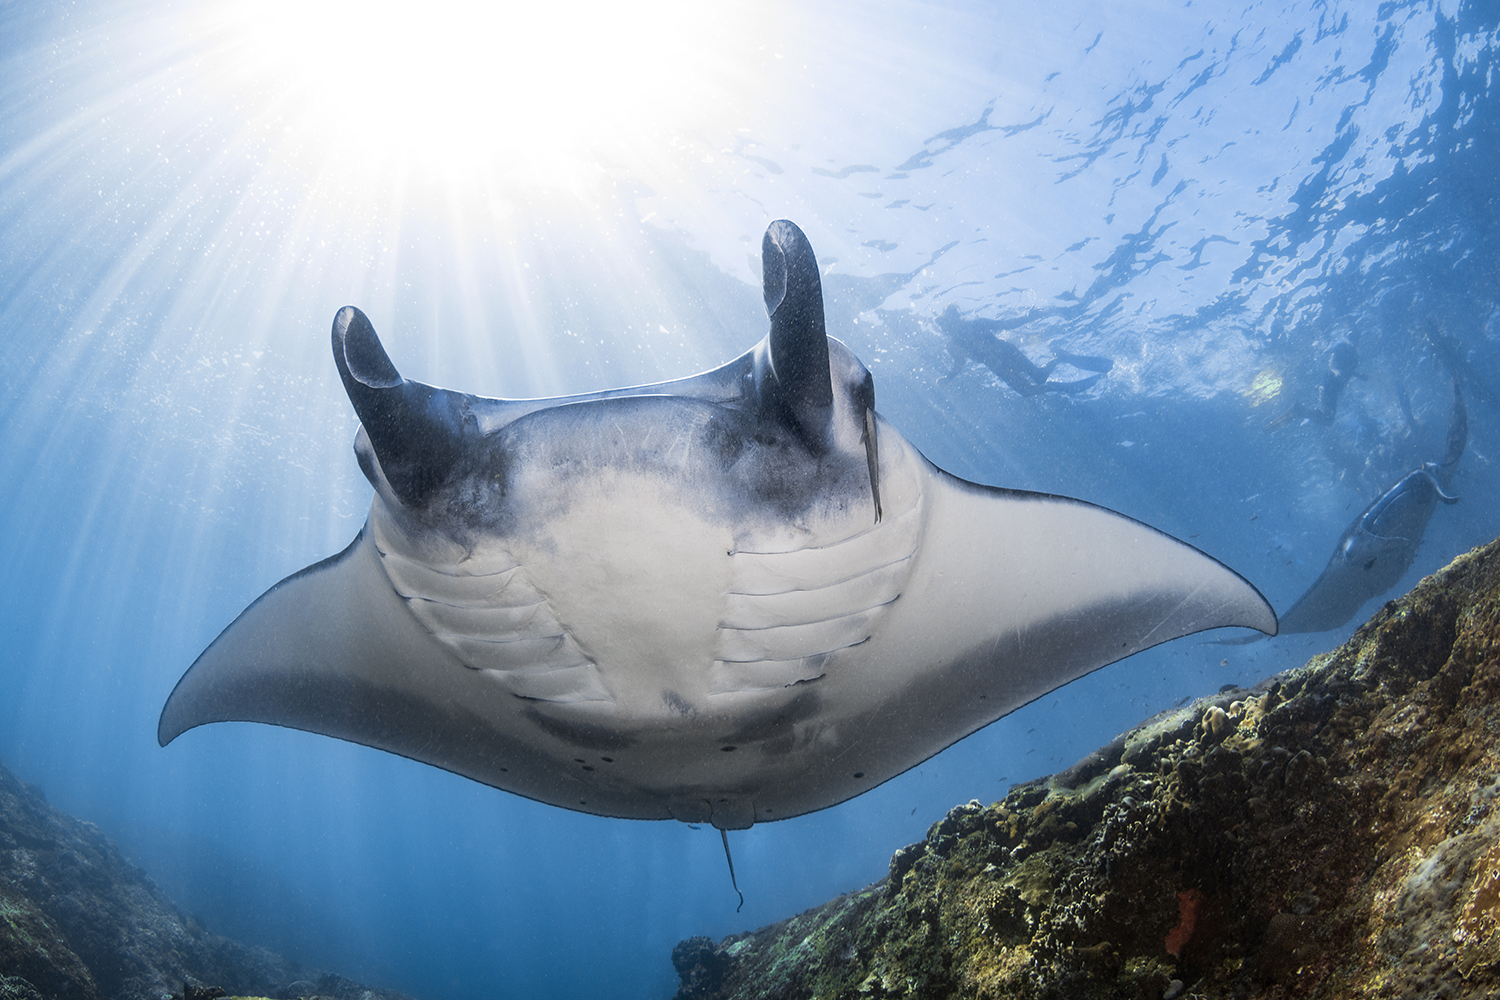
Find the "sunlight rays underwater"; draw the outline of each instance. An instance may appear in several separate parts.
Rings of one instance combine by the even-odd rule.
[[[1135,660],[1008,719],[878,792],[821,815],[749,830],[734,845],[747,910],[736,919],[716,836],[678,826],[613,823],[546,808],[355,746],[265,727],[218,727],[164,753],[151,736],[163,697],[200,648],[271,581],[343,547],[361,524],[370,493],[349,452],[356,425],[328,356],[328,324],[339,305],[357,303],[375,319],[402,371],[427,382],[500,396],[550,395],[683,376],[724,362],[762,336],[758,239],[770,218],[795,218],[813,239],[839,335],[875,370],[881,409],[939,463],[985,482],[1083,494],[1197,539],[1286,603],[1308,579],[1292,557],[1325,546],[1399,461],[1360,436],[1387,437],[1398,376],[1424,419],[1444,406],[1446,377],[1409,329],[1430,306],[1476,343],[1496,338],[1477,272],[1493,237],[1463,229],[1465,178],[1490,148],[1466,118],[1493,106],[1481,81],[1493,61],[1495,26],[1452,4],[1258,6],[1224,19],[1184,5],[1127,14],[1080,4],[974,5],[424,5],[418,20],[402,4],[169,4],[0,9],[0,328],[0,488],[9,662],[0,685],[0,759],[115,836],[172,890],[210,909],[221,928],[424,996],[670,993],[669,948],[681,936],[746,929],[880,877],[887,857],[953,804],[1063,765],[1170,701],[1301,661],[1306,647],[1262,647],[1220,670],[1190,649]],[[1097,400],[1018,406],[976,365],[953,377],[930,317],[950,302],[994,316],[1036,315],[1017,340],[1039,357],[1052,339],[1118,359]],[[1371,378],[1349,389],[1371,416],[1291,444],[1262,434],[1246,391],[1261,371],[1291,369],[1356,324]],[[1425,562],[1493,535],[1492,467],[1474,459],[1447,540]],[[248,895],[212,903],[207,889],[228,871]],[[1277,495],[1275,543],[1247,520]],[[1476,404],[1473,453],[1483,454],[1492,418]],[[1430,271],[1463,286],[1439,307]]]

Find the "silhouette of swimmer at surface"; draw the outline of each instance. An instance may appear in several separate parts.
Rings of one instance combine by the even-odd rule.
[[[955,362],[950,376],[958,373],[969,359],[986,367],[1011,388],[1025,397],[1051,391],[1062,392],[1084,391],[1098,382],[1113,366],[1112,359],[1059,352],[1044,366],[1037,366],[1015,345],[999,337],[998,333],[1021,323],[1007,324],[997,320],[961,317],[957,306],[951,304],[937,318],[937,324],[949,341],[949,350]],[[1078,380],[1067,382],[1047,381],[1053,369],[1062,362],[1097,374]]]
[[[1341,340],[1330,349],[1328,356],[1328,368],[1318,389],[1317,407],[1311,408],[1299,402],[1267,424],[1264,430],[1271,430],[1291,422],[1310,420],[1325,426],[1333,424],[1340,396],[1350,380],[1357,376],[1358,354],[1353,344],[1346,340]]]

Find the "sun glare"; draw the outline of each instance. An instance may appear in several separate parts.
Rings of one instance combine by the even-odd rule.
[[[750,10],[743,5],[682,0],[627,4],[597,0],[550,3],[486,3],[473,0],[423,0],[422,4],[377,0],[252,0],[236,8],[233,46],[287,129],[314,134],[345,154],[367,158],[378,170],[395,166],[448,176],[495,169],[533,174],[543,182],[569,158],[614,159],[646,135],[695,127],[730,104],[729,66],[752,42]]]

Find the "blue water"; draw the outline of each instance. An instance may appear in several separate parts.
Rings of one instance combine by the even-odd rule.
[[[674,941],[761,926],[873,880],[948,807],[1064,766],[1156,710],[1303,662],[1354,628],[1227,648],[1185,638],[1106,669],[1038,701],[864,797],[821,813],[731,835],[745,910],[737,914],[715,830],[595,818],[536,804],[387,754],[295,731],[241,724],[205,727],[159,750],[155,717],[177,678],[221,628],[273,581],[342,548],[362,524],[370,493],[349,448],[357,426],[328,354],[328,323],[345,302],[367,311],[405,375],[479,394],[541,396],[680,377],[735,357],[764,334],[757,247],[767,222],[788,217],[805,229],[823,265],[829,328],[872,367],[881,411],[939,466],[979,482],[1078,495],[1189,539],[1252,579],[1282,611],[1316,578],[1348,520],[1419,461],[1440,458],[1455,366],[1465,380],[1472,430],[1454,490],[1463,502],[1438,509],[1404,588],[1500,529],[1500,480],[1492,457],[1500,428],[1500,10],[1495,3],[1074,4],[726,5],[728,27],[648,13],[602,32],[597,11],[539,27],[525,15],[449,35],[444,45],[483,39],[494,62],[546,55],[510,78],[404,77],[403,45],[359,40],[358,23],[291,18],[270,28],[307,46],[292,62],[256,61],[258,5],[81,2],[69,5],[0,4],[0,759],[65,809],[97,823],[187,908],[215,929],[419,997],[667,997]],[[956,372],[934,317],[949,305],[985,318],[1030,318],[1006,335],[1040,364],[1055,348],[1116,361],[1089,393],[1022,398],[974,363]],[[449,87],[415,108],[315,118],[318,65],[347,77]],[[1349,338],[1361,361],[1331,424],[1262,428],[1296,401],[1312,406],[1329,347]]]

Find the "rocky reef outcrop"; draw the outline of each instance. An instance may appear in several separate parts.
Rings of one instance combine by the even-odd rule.
[[[169,996],[206,998],[231,993],[276,997],[322,996],[337,1000],[407,1000],[400,994],[368,988],[340,976],[310,970],[270,952],[217,936],[179,911],[141,870],[129,862],[94,825],[71,818],[48,805],[39,790],[22,782],[0,764],[0,1000],[160,1000]]]
[[[1001,803],[959,805],[931,828],[925,840],[896,852],[887,879],[781,923],[716,942],[699,937],[680,943],[671,956],[682,980],[676,1000],[747,998],[1130,998],[1479,998],[1500,993],[1500,541],[1467,554],[1379,612],[1342,647],[1247,690],[1231,690],[1146,722],[1059,775],[1013,788]]]

